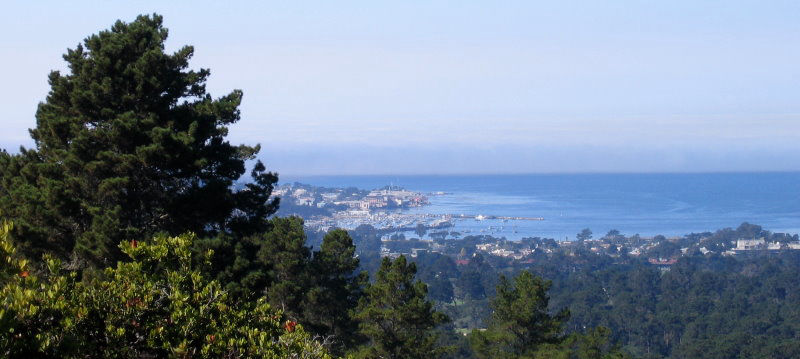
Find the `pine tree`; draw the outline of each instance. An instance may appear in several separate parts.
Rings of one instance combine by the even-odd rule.
[[[305,293],[311,286],[311,272],[310,267],[311,253],[310,248],[305,246],[306,238],[302,219],[298,217],[272,218],[272,229],[261,236],[258,236],[261,246],[257,255],[260,268],[267,269],[269,284],[264,293],[268,301],[275,307],[283,311],[291,318],[295,320],[302,318],[302,308],[301,304]]]
[[[320,335],[330,337],[334,354],[341,354],[363,342],[364,338],[358,333],[358,323],[352,316],[352,312],[357,306],[359,300],[362,296],[364,287],[369,280],[366,272],[358,272],[359,260],[355,253],[356,249],[352,239],[344,229],[334,229],[324,236],[320,251],[315,252],[311,265],[314,281],[313,287],[307,291],[303,304],[303,322],[307,330]]]
[[[436,343],[438,337],[434,328],[450,320],[445,315],[433,309],[433,304],[426,300],[427,286],[421,281],[414,282],[417,266],[413,263],[408,263],[403,255],[393,261],[386,257],[382,261],[374,283],[367,286],[357,309],[355,317],[360,321],[360,332],[368,338],[369,342],[356,353],[357,358],[436,358],[447,352],[448,348],[438,347]]]
[[[220,259],[215,259],[207,272],[221,283],[226,283],[225,289],[242,300],[252,300],[264,296],[273,307],[280,309],[291,319],[296,321],[302,318],[302,303],[305,293],[312,287],[314,274],[311,267],[311,249],[305,245],[306,237],[302,217],[274,217],[267,221],[269,229],[261,233],[238,239],[223,235],[199,241],[193,251],[201,254],[210,250]]]
[[[17,243],[24,253],[37,259],[42,252],[52,252],[62,258],[77,257],[97,266],[123,257],[116,242],[148,238],[154,233],[164,231],[175,235],[189,230],[204,236],[230,232],[242,237],[268,229],[266,218],[277,210],[278,201],[269,198],[277,177],[259,162],[252,169],[253,182],[236,191],[232,186],[245,172],[245,161],[254,159],[260,146],[231,145],[226,139],[228,127],[239,120],[242,92],[237,90],[215,100],[206,91],[205,83],[210,73],[208,69],[188,70],[188,63],[195,49],[187,45],[170,54],[163,49],[168,33],[159,15],[138,17],[131,23],[118,21],[110,29],[90,36],[63,56],[69,69],[66,75],[54,70],[49,76],[50,92],[36,112],[37,126],[30,131],[36,148],[22,149],[18,155],[0,154],[0,212],[18,224],[14,238],[26,238]]]
[[[225,235],[199,241],[194,249],[194,253],[204,253],[211,250],[218,259],[213,260],[210,271],[220,283],[226,283],[225,289],[243,301],[263,297],[274,307],[282,310],[289,319],[302,323],[309,332],[324,338],[332,351],[339,354],[360,344],[365,339],[358,332],[358,323],[351,313],[356,307],[368,280],[366,272],[358,273],[359,260],[356,256],[353,241],[346,231],[339,229],[331,231],[325,236],[320,250],[312,254],[311,249],[306,244],[306,237],[302,219],[298,217],[276,217],[269,220],[270,229],[263,233],[236,241]]]
[[[565,309],[554,315],[548,313],[549,298],[547,293],[552,283],[523,270],[514,280],[513,284],[504,276],[500,276],[500,282],[497,287],[497,294],[491,304],[493,311],[486,331],[474,330],[470,335],[470,342],[474,351],[479,358],[512,358],[531,357],[541,345],[559,345],[564,339],[562,325],[569,317],[569,312]]]

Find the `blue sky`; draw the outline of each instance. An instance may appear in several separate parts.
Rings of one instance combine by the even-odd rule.
[[[0,15],[0,79],[0,105],[3,117],[0,145],[9,149],[31,144],[26,130],[34,125],[35,105],[47,95],[46,74],[52,69],[65,69],[60,55],[88,35],[109,27],[116,19],[131,20],[139,13],[162,13],[171,36],[167,46],[172,50],[189,43],[197,48],[192,66],[212,69],[209,90],[217,97],[237,88],[245,91],[241,122],[231,129],[232,142],[262,143],[262,156],[269,168],[288,175],[315,174],[587,172],[800,171],[800,1],[693,1],[491,1],[313,2],[116,2],[11,2]]]

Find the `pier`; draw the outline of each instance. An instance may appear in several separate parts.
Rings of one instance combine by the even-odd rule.
[[[481,215],[466,215],[462,214],[460,215],[452,215],[452,218],[463,219],[470,219],[483,220],[488,219],[511,220],[525,220],[538,221],[542,221],[545,219],[542,217],[519,217],[503,216]]]

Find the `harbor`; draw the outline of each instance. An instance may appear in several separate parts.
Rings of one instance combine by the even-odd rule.
[[[487,215],[411,213],[392,212],[343,211],[328,217],[319,217],[306,219],[305,224],[309,230],[318,231],[325,231],[335,228],[342,228],[348,230],[352,230],[364,225],[368,225],[385,234],[387,238],[392,235],[403,234],[407,237],[431,238],[436,237],[448,237],[456,238],[463,235],[489,235],[512,238],[517,237],[519,226],[513,222],[520,221],[544,221],[544,217],[527,217]]]
[[[485,220],[489,219],[490,220],[494,219],[507,221],[512,220],[523,220],[538,221],[542,221],[545,219],[542,217],[520,217],[504,216],[482,215],[466,215],[463,214],[459,215],[453,215],[452,218],[459,219],[473,219],[481,221],[481,220]]]
[[[514,237],[518,234],[518,226],[515,222],[543,221],[545,217],[475,214],[431,213],[430,200],[450,196],[449,192],[440,191],[418,192],[391,185],[371,190],[317,187],[298,183],[279,186],[275,191],[275,195],[282,197],[283,215],[297,215],[304,218],[306,228],[313,231],[327,231],[333,228],[352,230],[364,225],[368,225],[383,233],[395,235],[404,234],[421,238],[436,236],[440,237],[447,236],[456,237],[462,234],[485,234]]]

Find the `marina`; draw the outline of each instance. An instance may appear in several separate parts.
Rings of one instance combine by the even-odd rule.
[[[336,213],[330,217],[311,218],[306,220],[306,226],[316,229],[332,227],[347,229],[353,229],[361,225],[367,224],[381,230],[414,230],[421,223],[425,228],[432,229],[453,227],[457,221],[466,220],[482,221],[487,220],[501,220],[505,222],[521,220],[544,221],[543,217],[516,217],[485,215],[472,215],[430,214],[420,213],[416,214],[404,213],[388,213],[384,212],[370,213],[363,211],[345,211]],[[495,226],[490,226],[486,228],[491,230]]]
[[[743,222],[757,223],[775,232],[800,233],[798,201],[786,200],[800,196],[800,172],[784,173],[682,174],[487,175],[419,176],[313,176],[291,179],[319,186],[338,187],[379,188],[388,182],[403,183],[404,187],[426,194],[429,204],[401,209],[397,218],[425,223],[444,218],[451,220],[453,227],[447,229],[466,235],[488,233],[511,240],[535,237],[569,240],[586,227],[599,234],[615,229],[625,234],[677,236],[692,232],[699,233],[716,228],[736,227]],[[395,227],[411,228],[414,223],[397,223]]]

